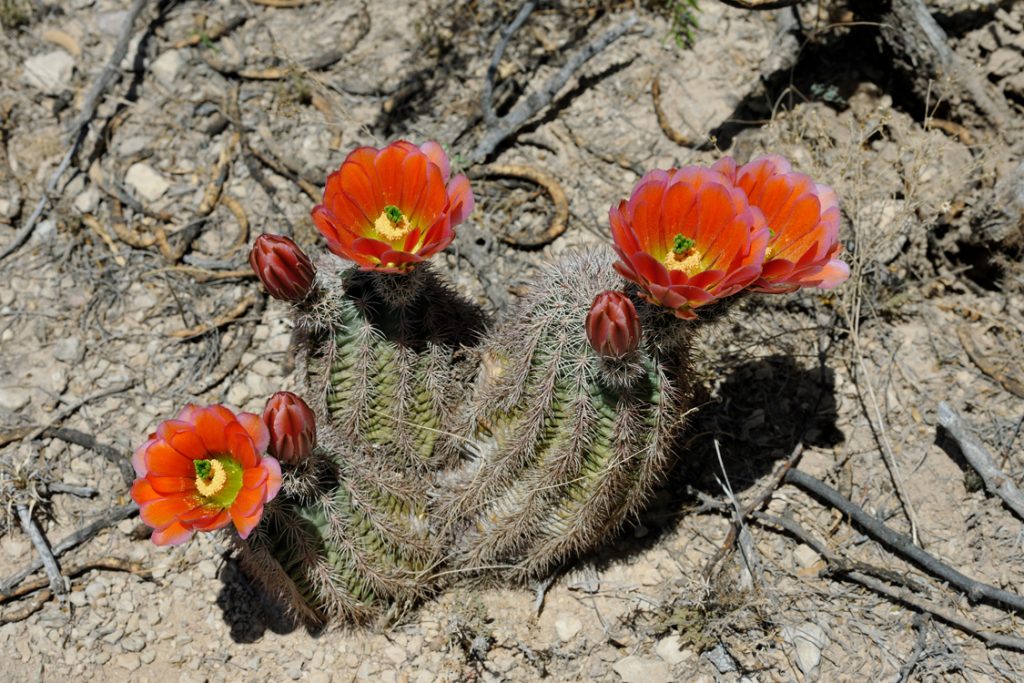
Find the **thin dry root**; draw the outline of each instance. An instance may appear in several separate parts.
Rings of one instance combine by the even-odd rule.
[[[494,176],[520,178],[536,183],[545,189],[554,203],[555,215],[549,228],[538,237],[525,239],[520,235],[503,235],[499,237],[504,241],[514,246],[526,248],[536,248],[548,244],[560,236],[566,230],[569,212],[567,196],[560,184],[554,177],[542,171],[524,165],[512,164],[491,164],[473,170],[472,175],[478,177]]]

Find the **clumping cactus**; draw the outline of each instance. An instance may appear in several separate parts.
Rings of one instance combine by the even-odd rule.
[[[545,575],[570,558],[596,547],[643,505],[671,462],[671,447],[688,405],[689,334],[670,329],[687,324],[640,299],[634,303],[639,323],[626,320],[623,341],[593,347],[584,321],[608,299],[608,292],[624,285],[605,254],[575,254],[548,268],[518,311],[493,331],[483,346],[482,370],[462,431],[471,439],[473,454],[445,501],[457,555],[452,564],[461,571],[496,569],[519,581]],[[644,339],[637,347],[634,331],[642,326]]]
[[[332,256],[320,262],[308,297],[287,297],[298,304],[296,322],[298,364],[305,386],[303,392],[317,418],[317,446],[302,463],[285,457],[283,494],[268,511],[259,531],[246,544],[246,565],[305,615],[321,620],[338,616],[357,622],[413,604],[429,591],[444,549],[431,530],[428,509],[430,476],[459,458],[458,442],[454,438],[455,418],[475,369],[473,347],[482,333],[483,321],[479,309],[457,295],[421,260],[452,241],[451,225],[472,208],[472,197],[462,175],[448,181],[447,162],[436,145],[417,148],[402,141],[370,155],[368,147],[355,151],[328,182],[324,203],[312,212],[332,251],[359,264],[355,268]],[[363,204],[359,214],[378,216],[364,226],[367,236],[354,240],[352,233],[353,196]],[[388,169],[407,169],[422,166],[415,177],[384,178]],[[377,190],[388,186],[396,195],[387,199]],[[406,187],[419,182],[430,187]],[[387,246],[372,245],[378,238]],[[416,234],[422,243],[416,252]]]
[[[456,225],[474,208],[466,177],[454,176],[439,145],[398,142],[381,149],[357,148],[328,180],[323,201],[311,214],[332,253],[357,264],[349,267],[333,257],[314,263],[287,237],[258,238],[249,261],[271,296],[290,302],[296,311],[295,343],[304,399],[285,391],[271,397],[262,416],[193,406],[160,426],[133,458],[139,478],[131,491],[158,544],[184,543],[195,531],[211,531],[235,523],[243,566],[298,613],[318,623],[339,617],[357,623],[405,610],[436,588],[440,576],[498,573],[520,582],[543,577],[581,554],[596,550],[639,511],[679,455],[674,447],[691,401],[691,348],[695,333],[720,317],[741,292],[783,293],[806,287],[832,288],[849,276],[838,239],[839,212],[834,192],[793,171],[785,160],[769,156],[740,167],[728,157],[713,166],[651,171],[609,215],[614,252],[573,253],[547,266],[522,304],[486,333],[479,308],[458,296],[424,261],[451,243]]]

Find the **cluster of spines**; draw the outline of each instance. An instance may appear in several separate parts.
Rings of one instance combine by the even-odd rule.
[[[583,322],[597,294],[620,284],[609,263],[598,256],[577,255],[549,268],[530,297],[508,323],[495,329],[485,343],[483,369],[462,430],[475,443],[466,472],[446,498],[445,514],[451,519],[457,566],[464,572],[497,568],[517,580],[541,577],[573,557],[592,550],[640,508],[669,465],[672,441],[681,422],[686,394],[687,337],[678,335],[669,349],[642,346],[624,358],[608,359],[595,352],[584,333]],[[659,311],[640,305],[654,327],[666,324],[657,320]]]

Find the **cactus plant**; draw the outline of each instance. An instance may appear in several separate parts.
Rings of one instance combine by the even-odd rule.
[[[457,557],[453,564],[464,571],[497,568],[515,580],[541,577],[568,559],[597,547],[643,504],[672,461],[671,444],[682,423],[689,393],[687,377],[691,325],[636,297],[635,305],[645,337],[639,347],[622,355],[600,353],[589,343],[584,323],[596,297],[623,284],[604,254],[576,254],[549,268],[516,314],[493,331],[484,345],[479,381],[462,429],[473,441],[471,461],[445,502],[446,515],[452,520]]]
[[[439,470],[459,455],[453,420],[474,370],[472,347],[481,333],[483,319],[477,308],[453,293],[425,264],[403,274],[360,271],[330,257],[318,264],[314,292],[299,308],[296,319],[298,359],[305,385],[303,393],[316,415],[316,447],[309,458],[293,466],[286,462],[281,496],[270,506],[257,533],[244,544],[244,565],[299,612],[318,621],[339,618],[359,622],[412,605],[427,593],[444,548],[432,534],[428,514],[429,474]]]

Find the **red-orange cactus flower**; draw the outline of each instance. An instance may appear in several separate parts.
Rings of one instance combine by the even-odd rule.
[[[633,352],[638,346],[641,336],[641,324],[634,304],[625,294],[613,291],[603,291],[596,296],[586,318],[585,324],[586,334],[591,345],[599,355],[612,358],[621,358]]]
[[[251,413],[235,413],[220,405],[206,407],[187,405],[175,420],[164,421],[144,444],[135,451],[132,462],[138,477],[131,489],[131,496],[139,506],[141,519],[155,530],[151,539],[158,545],[176,545],[187,541],[195,531],[210,531],[222,528],[233,522],[241,538],[247,538],[259,521],[265,504],[276,496],[281,486],[281,470],[276,458],[261,455],[268,445],[269,433],[260,417]]]
[[[656,170],[648,173],[635,188],[629,200],[611,208],[610,219],[614,248],[620,259],[613,265],[622,276],[639,285],[648,301],[671,309],[679,318],[696,319],[695,309],[743,289],[759,276],[769,234],[760,211],[750,207],[744,194],[719,173],[699,167],[685,167],[672,171]]]
[[[311,260],[292,239],[284,236],[269,234],[261,234],[255,241],[249,256],[250,266],[273,297],[286,301],[298,302],[306,298],[311,289],[315,273]]]
[[[271,396],[264,409],[263,420],[270,432],[269,451],[283,463],[294,465],[309,457],[316,442],[316,425],[314,413],[302,399],[292,392],[280,391]]]
[[[454,239],[454,227],[463,221],[474,208],[474,198],[466,176],[459,175],[449,179],[450,165],[442,148],[436,142],[427,142],[418,147],[404,140],[395,142],[382,149],[362,147],[350,153],[339,169],[328,177],[322,204],[312,209],[312,218],[333,253],[356,262],[362,269],[402,273],[445,248]]]
[[[836,193],[829,187],[817,184],[807,176],[793,171],[788,161],[781,156],[769,155],[758,158],[739,168],[733,158],[725,157],[712,167],[727,177],[747,195],[750,204],[760,209],[771,232],[761,275],[752,285],[753,290],[774,293],[788,292],[804,287],[833,288],[846,280],[850,273],[848,265],[837,257],[842,248],[838,238],[840,215]]]

